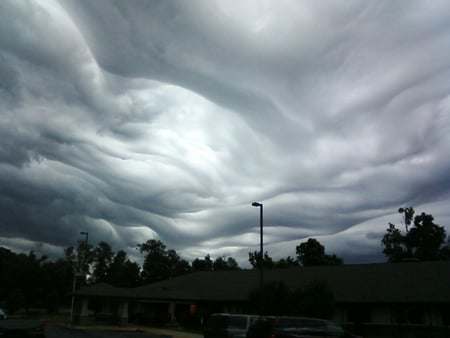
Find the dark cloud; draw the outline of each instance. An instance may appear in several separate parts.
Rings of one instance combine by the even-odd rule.
[[[349,262],[370,262],[382,260],[380,240],[388,222],[398,220],[397,207],[413,204],[418,211],[432,212],[439,224],[448,225],[450,130],[450,85],[449,4],[438,0],[431,5],[424,1],[383,1],[312,4],[293,1],[169,1],[37,1],[5,0],[0,5],[0,244],[19,250],[42,250],[55,254],[80,239],[79,232],[88,230],[93,243],[105,240],[136,257],[135,245],[154,237],[188,257],[232,255],[245,266],[248,252],[258,248],[258,210],[249,205],[256,200],[265,203],[265,244],[275,259],[295,254],[295,246],[309,237],[317,237],[329,251],[341,255]]]

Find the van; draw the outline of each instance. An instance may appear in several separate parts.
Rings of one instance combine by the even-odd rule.
[[[362,338],[344,330],[344,329],[332,321],[323,319],[299,317],[268,317],[258,319],[249,327],[246,338],[293,338],[304,337],[327,338],[333,338],[337,337],[344,338]]]
[[[207,320],[204,329],[204,338],[245,338],[248,327],[259,317],[256,315],[236,314],[219,313],[211,315]]]

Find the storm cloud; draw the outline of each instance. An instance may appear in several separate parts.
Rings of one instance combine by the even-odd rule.
[[[348,263],[384,261],[380,241],[388,222],[400,223],[399,207],[413,205],[417,211],[432,213],[437,224],[450,226],[450,3],[446,1],[320,1],[218,1],[5,0],[0,3],[0,245],[19,251],[31,250],[57,255],[80,239],[79,231],[88,231],[91,244],[105,241],[136,256],[136,245],[154,237],[187,258],[233,256],[245,267],[248,253],[259,248],[259,212],[250,202],[264,202],[264,240],[270,255],[276,259],[295,255],[295,246],[313,236]]]

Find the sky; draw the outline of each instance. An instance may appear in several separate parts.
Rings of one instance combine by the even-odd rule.
[[[296,256],[295,247],[312,237],[324,245],[327,253],[341,256],[346,264],[385,262],[380,241],[390,221],[402,228],[398,207],[413,206],[417,212],[432,213],[437,224],[450,228],[450,1],[385,0],[311,1],[285,0],[170,0],[166,1],[78,0],[1,0],[0,13],[0,245],[15,251],[62,256],[63,249],[84,239],[80,232],[88,232],[90,245],[106,240],[115,250],[126,250],[133,259],[141,257],[135,246],[150,239],[159,240],[189,261],[209,255],[213,258],[233,256],[242,268],[248,266],[248,253],[259,249],[259,209],[250,205],[256,201],[264,204],[264,249],[274,259]]]

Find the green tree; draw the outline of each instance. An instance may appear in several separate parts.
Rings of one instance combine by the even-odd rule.
[[[450,260],[450,237],[449,235],[445,244],[442,248],[441,251],[442,259],[445,260]]]
[[[93,246],[88,243],[87,248],[84,240],[78,240],[76,247],[70,246],[64,249],[64,259],[72,264],[74,273],[79,273],[90,274],[91,266],[94,260],[94,253]],[[86,278],[82,278],[82,284],[86,284]]]
[[[78,240],[76,251],[76,254],[78,262],[78,271],[83,273],[88,276],[91,272],[91,266],[94,260],[94,254],[93,247],[92,245],[88,243],[87,246],[85,240]],[[87,278],[83,278],[84,282],[86,282]]]
[[[152,239],[144,243],[138,244],[137,248],[141,251],[140,252],[145,254],[144,262],[142,268],[142,278],[144,282],[149,283],[164,280],[190,272],[190,266],[188,262],[181,258],[175,250],[167,250],[165,245],[161,241]]]
[[[9,295],[11,291],[17,283],[17,279],[13,273],[14,265],[15,267],[15,262],[16,254],[10,250],[4,247],[0,247],[0,300],[5,300]]]
[[[274,268],[285,268],[298,267],[299,265],[299,263],[293,258],[289,256],[286,258],[282,258],[279,260],[274,262]]]
[[[325,253],[325,248],[320,242],[313,238],[309,238],[306,242],[301,243],[300,245],[296,246],[297,260],[302,266],[332,265],[339,265],[343,264],[343,260],[335,255],[329,255]]]
[[[384,246],[383,253],[388,259],[389,262],[398,262],[404,260],[407,256],[407,251],[405,237],[400,230],[395,228],[395,226],[391,223],[389,223],[389,227],[386,231],[386,233],[383,237],[381,241],[383,246]]]
[[[414,208],[411,205],[410,207],[400,208],[399,208],[398,212],[403,214],[404,215],[404,219],[405,231],[407,232],[409,231],[409,227],[411,224],[413,220],[415,212]]]
[[[439,260],[441,257],[441,249],[443,246],[446,236],[446,232],[444,227],[438,225],[433,222],[434,220],[433,216],[422,213],[414,217],[414,226],[410,228],[406,236],[407,244],[413,256],[422,261]]]
[[[411,207],[406,208],[399,208],[398,212],[402,214],[405,227],[405,232],[400,231],[394,224],[389,223],[389,227],[386,232],[381,241],[383,247],[383,254],[387,257],[389,262],[398,262],[408,260],[428,261],[435,260],[445,259],[447,252],[447,247],[445,246],[446,232],[444,227],[435,224],[433,216],[422,212],[420,215],[414,216],[416,211]]]
[[[152,239],[144,243],[140,244],[137,246],[140,252],[145,254],[141,275],[144,282],[149,283],[166,279],[168,279],[170,275],[167,258],[167,254],[166,247],[161,241]]]
[[[16,254],[11,251],[6,249],[7,250],[1,250],[3,255],[7,256],[1,259],[2,263],[0,276],[2,276],[2,283],[5,288],[3,298],[13,302],[10,293],[13,290],[20,290],[22,303],[26,311],[32,306],[37,306],[42,302],[45,292],[44,276],[42,270],[42,264],[48,258],[45,256],[37,257],[35,253],[31,251],[27,254],[24,253]],[[8,256],[8,261],[3,260]]]
[[[112,262],[114,256],[114,252],[109,244],[101,240],[93,250],[93,277],[95,282],[103,282],[107,281],[108,277],[108,271]]]
[[[134,287],[140,285],[141,282],[140,277],[140,266],[135,262],[130,261],[125,251],[119,250],[114,256],[110,265],[108,269],[106,282],[115,286],[120,287]]]
[[[70,298],[68,295],[72,290],[73,276],[73,267],[70,261],[61,258],[54,261],[45,262],[42,266],[42,270],[44,278],[44,304],[50,314],[56,312],[61,306],[68,306]]]
[[[213,269],[214,271],[223,270],[239,270],[239,267],[237,262],[234,258],[230,257],[229,256],[226,260],[225,257],[218,257],[213,263]]]
[[[259,251],[248,252],[249,257],[248,259],[253,268],[254,269],[260,268],[259,267],[261,263],[261,255]],[[265,250],[264,255],[262,262],[264,270],[265,269],[271,269],[274,267],[274,263],[272,258],[269,255],[267,251],[266,252]]]
[[[195,258],[191,265],[192,267],[192,271],[196,272],[201,271],[212,271],[213,269],[213,262],[209,254],[207,255],[206,255],[204,259]]]
[[[171,249],[167,251],[167,257],[168,265],[170,268],[169,278],[170,278],[182,275],[191,272],[191,266],[189,262],[182,258],[180,256],[175,250]]]

